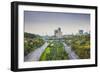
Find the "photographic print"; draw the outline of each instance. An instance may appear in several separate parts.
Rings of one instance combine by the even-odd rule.
[[[11,5],[11,50],[11,70],[14,71],[22,71],[39,70],[54,69],[71,68],[84,67],[88,67],[97,66],[97,7],[95,6],[88,6],[74,5],[54,4],[42,3],[22,2],[12,2]]]
[[[90,26],[90,14],[71,13],[47,12],[40,12],[28,11],[24,11],[24,60],[25,62],[30,61],[46,61],[51,60],[49,61],[56,60],[66,60],[83,59],[89,59],[90,57],[90,49],[91,51],[90,42],[90,33],[91,35]]]

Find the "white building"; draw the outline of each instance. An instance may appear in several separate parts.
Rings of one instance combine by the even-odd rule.
[[[84,31],[83,30],[79,30],[79,34],[82,35],[83,35]]]
[[[62,38],[62,35],[61,28],[58,28],[58,29],[54,31],[55,37],[58,38]]]

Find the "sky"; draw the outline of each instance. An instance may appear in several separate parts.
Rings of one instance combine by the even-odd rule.
[[[48,35],[54,35],[54,30],[58,29],[60,26],[63,35],[74,34],[78,33],[79,30],[84,30],[84,32],[89,32],[90,30],[90,14],[86,14],[74,13],[69,13],[53,12],[48,12],[32,11],[24,11],[24,32],[25,32],[41,35],[41,36]]]

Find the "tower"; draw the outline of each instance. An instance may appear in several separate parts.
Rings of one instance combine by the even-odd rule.
[[[60,26],[58,29],[54,31],[55,37],[58,38],[62,38],[62,34]]]

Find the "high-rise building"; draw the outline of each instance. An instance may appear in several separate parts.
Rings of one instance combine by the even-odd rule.
[[[79,34],[82,35],[84,31],[83,30],[79,30]]]
[[[54,31],[55,37],[58,38],[62,38],[62,34],[60,26],[58,29]]]

